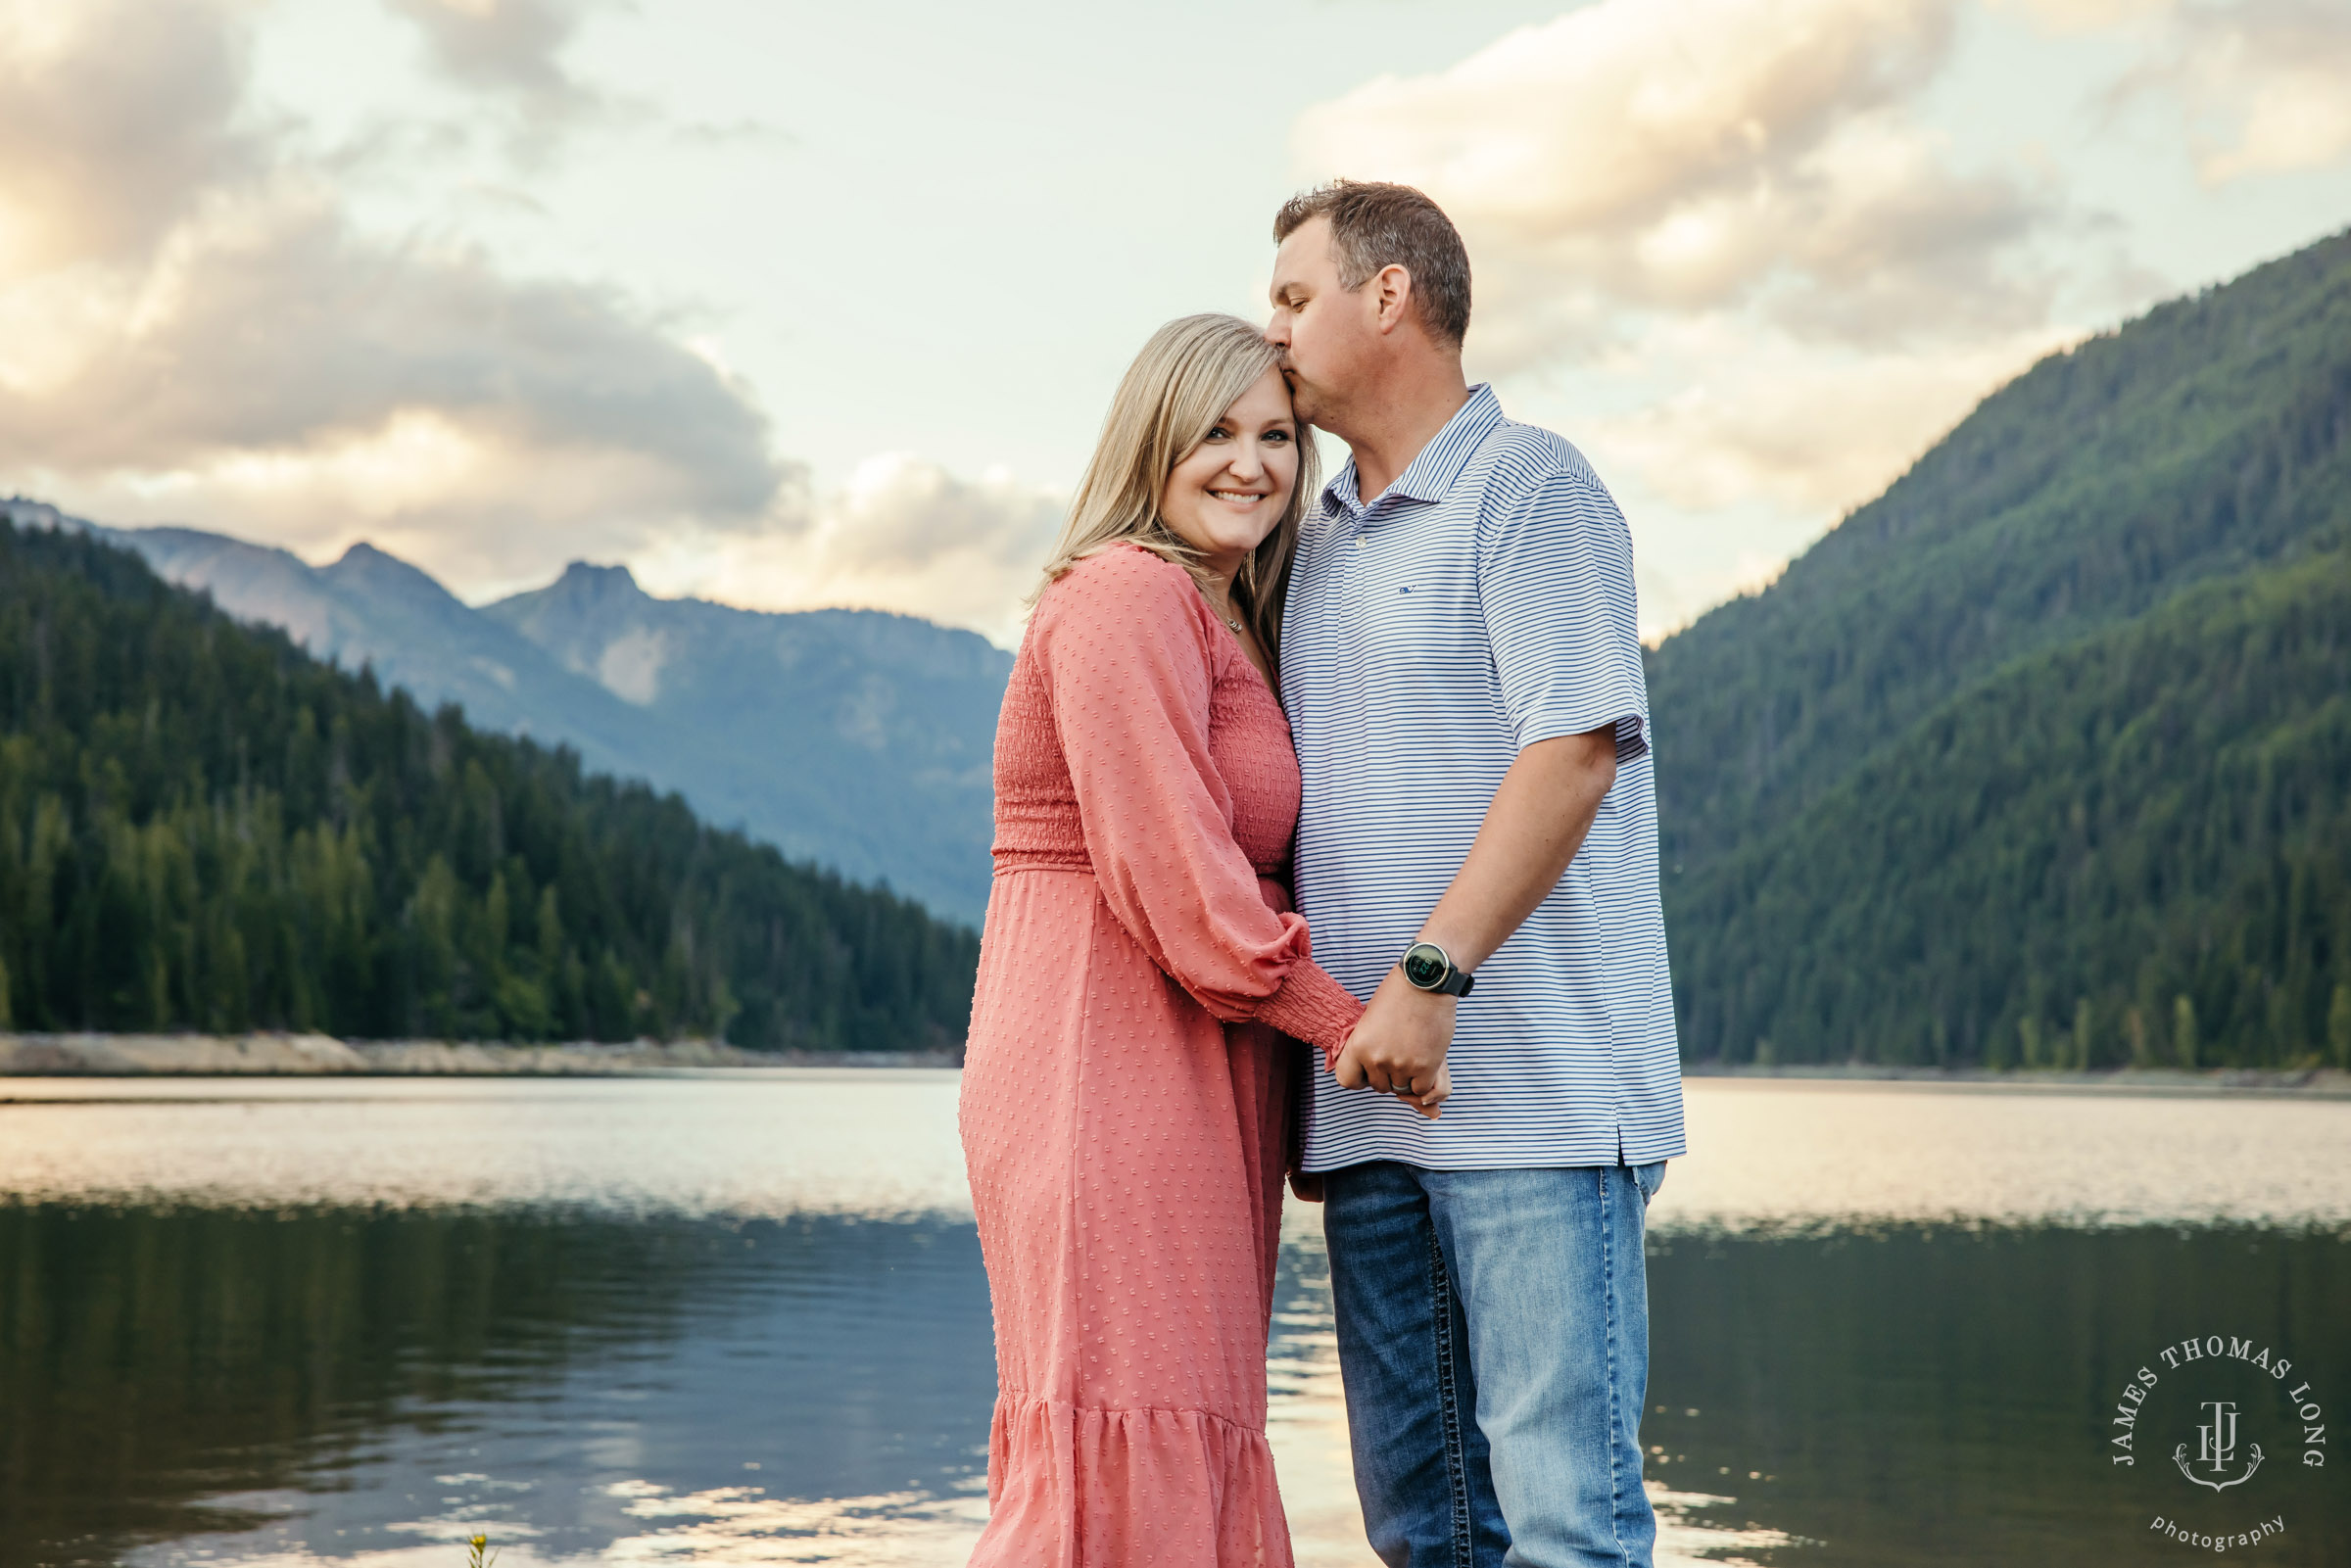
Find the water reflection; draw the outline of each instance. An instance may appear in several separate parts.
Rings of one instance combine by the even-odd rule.
[[[948,1221],[634,1222],[584,1213],[85,1210],[47,1205],[0,1209],[0,1247],[12,1288],[0,1302],[1,1562],[112,1562],[130,1544],[235,1532],[234,1555],[342,1555],[461,1536],[484,1520],[545,1556],[605,1555],[616,1541],[645,1533],[648,1498],[777,1481],[786,1495],[821,1498],[954,1495],[983,1467],[992,1378],[984,1283],[971,1227]]]
[[[552,1561],[957,1564],[979,1529],[991,1377],[986,1292],[954,1151],[952,1074],[814,1074],[627,1083],[0,1083],[0,1564],[341,1563],[456,1568],[463,1535],[489,1529],[514,1568]],[[2164,1465],[2116,1474],[2104,1456],[2114,1394],[2157,1345],[2222,1330],[2287,1347],[2335,1405],[2351,1396],[2351,1170],[2341,1159],[2351,1105],[1698,1083],[1690,1101],[1699,1158],[1678,1164],[1653,1214],[1654,1408],[1646,1418],[1666,1562],[1849,1565],[2169,1560],[2180,1548],[2144,1533],[2188,1488]],[[1273,1440],[1302,1564],[1364,1567],[1315,1210],[1292,1208],[1271,1358]],[[2289,1516],[2264,1561],[2337,1561],[2351,1529],[2338,1487],[2280,1458],[2245,1510]]]
[[[2139,1443],[2138,1464],[2120,1470],[2109,1459],[2117,1395],[2135,1367],[2187,1335],[2223,1331],[2277,1348],[2327,1388],[2351,1385],[2351,1242],[2327,1230],[1897,1226],[1817,1236],[1722,1235],[1652,1242],[1653,1406],[1643,1425],[1654,1476],[1672,1488],[1721,1497],[1682,1510],[1689,1523],[1783,1531],[1796,1544],[1752,1559],[1795,1566],[2175,1561],[2181,1547],[2146,1536],[2150,1518],[2209,1515],[2216,1499],[2185,1485],[2166,1457],[2179,1439],[2195,1446],[2193,1402],[2182,1398]],[[2245,1401],[2246,1437],[2268,1442],[2277,1467],[2229,1518],[2287,1515],[2288,1534],[2260,1547],[2265,1563],[2342,1563],[2351,1535],[2351,1498],[2339,1479],[2298,1467],[2300,1445],[2274,1394]]]

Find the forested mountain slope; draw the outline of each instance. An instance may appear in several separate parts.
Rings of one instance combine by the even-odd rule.
[[[110,543],[131,547],[168,582],[204,592],[236,619],[283,629],[305,651],[350,670],[370,667],[383,686],[404,688],[428,709],[455,703],[476,729],[529,736],[577,750],[588,770],[683,788],[675,780],[653,778],[639,759],[679,750],[679,738],[650,715],[566,669],[519,635],[468,605],[420,569],[362,543],[329,564],[313,567],[289,551],[199,530],[167,527],[119,530],[81,523]],[[80,523],[39,507],[67,528]],[[33,510],[19,503],[18,522]]]
[[[977,635],[907,616],[872,610],[751,611],[693,598],[667,599],[646,594],[626,569],[574,563],[552,586],[486,605],[478,614],[626,701],[679,738],[671,757],[646,756],[642,770],[684,790],[706,815],[860,877],[884,877],[941,915],[981,924],[992,875],[992,744],[1012,657]]]
[[[2351,1066],[2351,549],[2208,583],[2145,616],[2012,665],[1946,703],[1787,826],[1684,885],[1676,901],[1677,983],[1689,1044],[1709,1057],[2039,1066],[2291,1064],[2315,1054]]]
[[[1826,538],[1763,594],[1718,609],[1653,654],[1669,921],[1685,1053],[1693,1058],[2100,1065],[2124,1061],[2270,1064],[2351,1059],[2351,238],[2337,237],[2046,361],[1989,401],[1895,486]]]
[[[701,825],[679,798],[583,773],[575,755],[471,730],[454,708],[427,715],[405,695],[310,659],[277,632],[241,626],[197,596],[162,583],[136,555],[82,535],[0,528],[0,1022],[28,1029],[318,1028],[353,1037],[550,1038],[719,1035],[748,1047],[928,1047],[959,1043],[967,1020],[977,939],[906,901],[786,862],[776,850]]]
[[[1906,731],[1930,707],[2007,661],[2137,614],[2201,580],[2343,540],[2351,526],[2351,233],[2334,237],[2049,358],[1991,398],[1891,488],[1799,556],[1768,591],[1722,605],[1662,644],[1650,658],[1651,701],[1658,722],[1665,862],[1695,871],[1833,790],[1869,752]]]
[[[863,881],[885,881],[938,914],[978,926],[984,911],[992,866],[992,731],[1012,657],[978,635],[888,612],[862,610],[761,612],[644,594],[625,568],[573,563],[554,584],[485,606],[469,606],[422,570],[362,543],[329,565],[312,566],[288,551],[189,528],[108,529],[21,498],[0,501],[0,517],[24,526],[84,530],[136,550],[168,581],[203,591],[238,620],[280,628],[308,652],[406,689],[427,709],[457,703],[475,727],[573,748],[589,770],[681,791],[699,816]]]

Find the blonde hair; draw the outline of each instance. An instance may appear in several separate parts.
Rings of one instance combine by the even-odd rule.
[[[1279,361],[1279,354],[1251,324],[1227,314],[1205,313],[1176,318],[1155,331],[1128,369],[1115,395],[1096,447],[1031,603],[1078,562],[1121,543],[1136,544],[1203,578],[1198,555],[1166,522],[1160,508],[1168,479],[1245,392]],[[1234,604],[1271,662],[1277,661],[1282,600],[1305,508],[1319,487],[1318,453],[1303,427],[1295,434],[1300,463],[1291,495],[1276,525],[1242,563],[1231,588]]]

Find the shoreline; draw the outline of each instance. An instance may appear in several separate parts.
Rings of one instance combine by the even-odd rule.
[[[1863,1064],[1796,1064],[1764,1066],[1705,1062],[1682,1064],[1682,1078],[1830,1083],[1900,1082],[1966,1087],[2077,1092],[2280,1095],[2320,1098],[2351,1098],[2351,1071],[2327,1068],[2284,1069],[2232,1069],[2121,1068],[2097,1069],[1953,1069]]]
[[[824,1068],[872,1069],[953,1069],[961,1066],[955,1052],[754,1052],[708,1040],[534,1045],[439,1041],[347,1041],[319,1033],[258,1032],[238,1035],[0,1032],[0,1077],[146,1076],[645,1076],[718,1069],[759,1069]],[[2330,1069],[2114,1069],[2094,1070],[1943,1069],[1864,1064],[1757,1065],[1684,1063],[1684,1079],[1838,1083],[1894,1082],[2039,1091],[2279,1095],[2351,1099],[2351,1072]]]
[[[0,1034],[0,1077],[150,1076],[648,1076],[713,1069],[847,1068],[889,1069],[954,1068],[959,1064],[953,1052],[754,1052],[708,1040],[564,1043],[544,1046],[444,1041],[346,1041],[318,1033],[255,1033],[232,1036],[91,1033]]]

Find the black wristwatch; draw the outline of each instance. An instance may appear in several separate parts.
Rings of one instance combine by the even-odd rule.
[[[1424,991],[1461,997],[1469,995],[1474,982],[1472,974],[1455,965],[1443,948],[1431,942],[1421,941],[1409,946],[1399,963],[1407,981]]]

